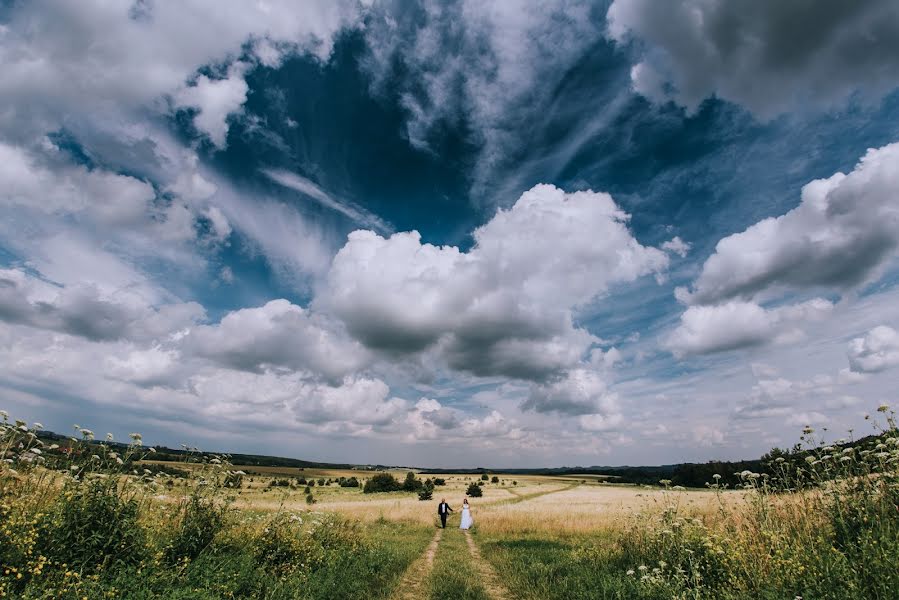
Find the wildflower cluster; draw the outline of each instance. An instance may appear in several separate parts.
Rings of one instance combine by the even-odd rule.
[[[665,510],[653,517],[643,517],[622,541],[627,555],[633,559],[625,575],[670,597],[761,597],[765,588],[790,591],[790,597],[831,597],[832,590],[843,589],[851,597],[889,598],[899,587],[899,573],[894,569],[899,551],[899,433],[894,414],[883,404],[878,410],[886,423],[877,426],[873,435],[858,441],[847,439],[824,443],[809,426],[802,431],[803,444],[790,453],[774,456],[764,473],[745,470],[732,474],[731,480],[738,482],[731,491],[718,474],[706,485],[720,495],[719,509],[715,515],[692,516],[681,509],[676,493],[667,497]],[[743,502],[733,502],[731,494],[743,494]],[[669,481],[661,484],[673,492]]]

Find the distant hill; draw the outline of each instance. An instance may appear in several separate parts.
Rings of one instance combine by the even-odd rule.
[[[718,483],[732,487],[741,483],[739,473],[747,470],[758,473],[771,473],[770,463],[779,457],[799,464],[810,452],[796,444],[791,450],[773,449],[758,459],[738,461],[709,461],[705,463],[687,463],[653,466],[608,466],[537,468],[464,468],[458,469],[436,468],[417,468],[401,466],[342,463],[330,463],[264,455],[234,453],[202,452],[196,449],[184,448],[179,449],[156,445],[152,459],[158,461],[184,462],[188,460],[226,456],[232,464],[249,466],[324,469],[351,469],[373,471],[393,469],[406,469],[419,471],[421,475],[444,475],[449,474],[480,475],[488,473],[501,473],[511,475],[535,475],[552,476],[603,475],[622,483],[657,485],[663,480],[668,480],[673,485],[688,487],[703,487],[708,483],[715,481],[714,475],[720,475]],[[43,439],[66,445],[72,437],[42,430],[38,436]],[[879,436],[870,435],[854,441],[833,445],[840,448],[874,443]],[[103,443],[117,447],[126,447],[124,443],[92,441],[92,445]]]

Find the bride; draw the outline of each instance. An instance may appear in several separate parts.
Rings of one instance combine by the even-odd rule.
[[[463,500],[463,503],[461,517],[460,529],[465,530],[470,529],[473,523],[469,504],[467,498]]]

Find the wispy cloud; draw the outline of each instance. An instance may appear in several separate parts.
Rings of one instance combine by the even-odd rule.
[[[303,177],[285,170],[277,169],[261,169],[262,173],[275,182],[283,186],[298,192],[328,208],[341,213],[358,224],[374,230],[380,233],[393,233],[393,227],[376,215],[349,201],[330,195],[313,182]]]

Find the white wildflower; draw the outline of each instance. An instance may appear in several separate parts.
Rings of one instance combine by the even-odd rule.
[[[39,430],[44,428],[43,424],[39,422],[34,422],[33,425],[34,429]]]
[[[885,413],[889,411],[889,405],[885,403],[881,403],[878,408],[877,411],[883,413]]]

